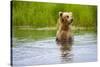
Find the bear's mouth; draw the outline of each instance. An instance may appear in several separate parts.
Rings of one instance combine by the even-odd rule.
[[[70,25],[73,21],[73,20],[72,18],[69,23]]]
[[[71,19],[71,22],[73,22],[73,19]]]
[[[68,25],[72,23],[73,21],[72,19],[71,21],[66,23],[68,23]]]

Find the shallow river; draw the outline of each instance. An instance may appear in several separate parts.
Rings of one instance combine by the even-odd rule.
[[[55,41],[55,37],[48,38],[43,40],[38,41],[24,42],[18,41],[20,42],[14,42],[16,43],[16,47],[13,47],[12,50],[12,62],[13,66],[18,66],[22,67],[25,66],[29,66],[33,65],[31,66],[37,65],[52,64],[67,63],[86,62],[93,62],[97,60],[97,43],[96,36],[92,34],[85,34],[83,35],[78,35],[74,36],[74,41],[72,47],[72,51],[71,49],[70,55],[66,56],[62,57],[64,56],[61,56],[61,53],[58,47],[58,46]]]

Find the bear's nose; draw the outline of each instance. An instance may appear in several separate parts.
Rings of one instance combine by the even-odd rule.
[[[73,19],[70,20],[73,21]]]

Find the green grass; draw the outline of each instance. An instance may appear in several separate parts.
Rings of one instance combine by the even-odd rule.
[[[30,29],[27,28],[28,29],[24,28],[17,27],[13,29],[13,37],[14,37],[19,40],[26,39],[27,41],[30,40],[28,41],[34,40],[34,41],[43,39],[51,37],[55,37],[56,35],[57,30],[56,29],[46,30],[35,30],[35,28],[31,28],[33,29],[29,28]],[[72,29],[73,36],[74,35],[81,35],[89,33],[94,34],[96,35],[96,31],[92,31],[95,29],[91,28],[75,28],[77,29]]]
[[[56,30],[37,30],[27,29],[29,30],[25,29],[17,28],[13,30],[13,37],[15,37],[20,40],[20,39],[24,39],[35,40],[40,40],[45,38],[52,37],[56,36]]]
[[[58,16],[59,11],[69,11],[73,12],[74,20],[73,25],[75,26],[90,27],[94,27],[94,28],[96,27],[97,19],[97,7],[95,6],[85,5],[73,4],[69,4],[55,3],[51,3],[35,2],[19,1],[12,1],[12,20],[13,26],[29,26],[34,28],[43,27],[55,27],[57,22]]]

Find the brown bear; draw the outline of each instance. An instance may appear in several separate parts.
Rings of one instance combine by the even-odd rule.
[[[73,21],[73,19],[72,12],[59,12],[58,26],[57,35],[56,33],[56,37],[57,45],[58,43],[60,50],[62,58],[63,57],[68,56],[66,55],[70,54],[71,49],[72,45],[73,38],[72,35],[71,28],[71,24]]]
[[[73,21],[73,19],[72,12],[59,12],[58,26],[58,28],[56,36],[56,41],[58,42],[62,42],[63,43],[72,41],[72,35],[71,28],[71,24]]]

